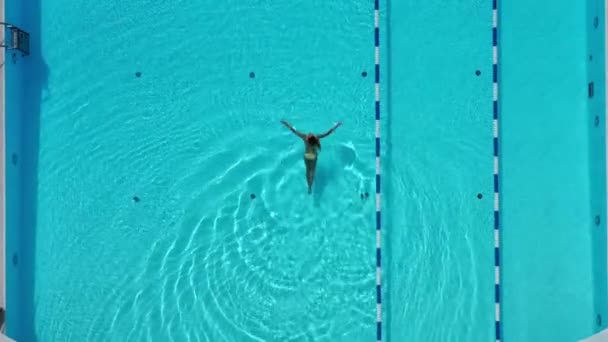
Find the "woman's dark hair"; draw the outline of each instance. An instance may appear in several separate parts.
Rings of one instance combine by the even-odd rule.
[[[313,135],[306,138],[307,142],[307,143],[313,146],[315,146],[319,149],[321,149],[321,146],[320,141],[317,136]]]

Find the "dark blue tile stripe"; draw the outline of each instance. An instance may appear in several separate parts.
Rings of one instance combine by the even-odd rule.
[[[501,336],[500,321],[496,321],[495,324],[495,331],[496,339],[498,342],[501,338]]]
[[[380,209],[381,183],[380,166],[379,162],[381,155],[381,145],[379,123],[381,113],[379,90],[380,92],[380,67],[379,62],[380,44],[379,19],[380,15],[379,6],[379,0],[374,0],[374,32],[375,82],[374,86],[375,94],[375,123],[376,131],[375,150],[378,163],[376,166],[376,203],[377,207],[376,212],[376,262],[377,270],[376,285],[377,315],[377,342],[381,342],[382,338],[382,307],[381,268],[382,258],[380,233],[381,235],[381,207]]]
[[[379,47],[379,29],[377,26],[375,29],[375,35],[374,33],[375,39],[375,46],[378,47]]]
[[[499,13],[498,12],[498,0],[492,0],[492,36],[493,62],[492,66],[493,94],[493,125],[496,130],[493,139],[493,154],[496,164],[499,160],[499,133],[498,129],[499,103],[498,95],[499,83],[499,70],[498,63],[499,59],[498,32]],[[495,316],[495,341],[501,341],[501,328],[500,281],[501,277],[500,258],[500,213],[499,202],[496,198],[494,205],[494,236],[495,246],[494,250],[495,280],[495,288],[494,299],[496,307]],[[495,169],[493,176],[493,182],[495,197],[500,197],[499,192],[499,169]]]

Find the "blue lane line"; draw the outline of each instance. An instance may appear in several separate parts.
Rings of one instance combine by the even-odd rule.
[[[381,252],[381,182],[380,153],[381,149],[380,130],[380,63],[379,52],[380,40],[379,17],[379,0],[374,0],[374,36],[375,74],[375,118],[376,176],[376,266],[376,299],[377,307],[376,336],[378,342],[382,342],[382,313],[381,260],[382,259]]]
[[[499,133],[498,120],[499,116],[498,93],[498,37],[498,0],[492,0],[492,13],[493,17],[492,32],[493,58],[493,63],[492,67],[493,75],[492,79],[493,83],[493,148],[494,170],[493,174],[494,202],[494,252],[495,284],[494,299],[495,305],[495,342],[501,341],[501,309],[500,302],[501,298],[500,291],[501,268],[500,267],[500,230],[499,183]]]

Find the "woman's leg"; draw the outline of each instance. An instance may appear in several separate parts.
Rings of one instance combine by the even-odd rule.
[[[305,160],[306,168],[306,176],[308,187],[308,193],[311,194],[312,192],[312,187],[314,179],[316,166],[316,159],[312,160],[307,159]]]

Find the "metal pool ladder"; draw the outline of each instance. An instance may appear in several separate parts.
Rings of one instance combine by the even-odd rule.
[[[26,56],[30,54],[30,35],[23,30],[11,24],[3,22],[0,22],[0,26],[1,24],[5,30],[5,40],[0,43],[0,47],[4,47],[8,50],[16,50],[21,52],[22,56]]]

